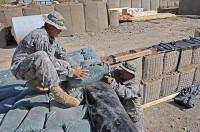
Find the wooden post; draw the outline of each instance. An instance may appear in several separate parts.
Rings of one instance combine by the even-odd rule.
[[[110,26],[113,27],[117,27],[119,24],[118,14],[118,10],[111,10],[109,14],[110,20]]]

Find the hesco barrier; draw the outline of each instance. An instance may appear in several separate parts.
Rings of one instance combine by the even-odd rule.
[[[181,69],[180,72],[179,85],[178,83],[177,91],[179,91],[192,85],[193,81],[194,74],[195,70],[195,68],[191,68],[193,69]]]
[[[120,6],[120,0],[107,0],[107,4],[109,8],[119,8]]]
[[[192,59],[192,64],[196,65],[200,65],[200,46],[195,47],[193,48]]]
[[[60,4],[55,6],[55,10],[59,12],[65,19],[65,25],[67,28],[67,30],[62,32],[60,35],[61,36],[68,36],[74,33],[81,33],[85,32],[85,24],[83,4]]]
[[[142,57],[138,58],[130,61],[132,62],[136,65],[137,71],[136,79],[139,80],[143,79],[142,78]]]
[[[28,7],[22,8],[23,16],[37,15],[44,14],[48,14],[52,11],[54,10],[54,6],[38,6],[34,7]]]
[[[85,17],[85,21],[86,31],[88,32],[92,32],[100,30],[100,31],[105,29],[108,28],[108,15],[107,11],[106,4],[105,2],[87,2],[89,3],[84,3]]]
[[[147,103],[148,103],[155,100],[159,99],[161,86],[162,79],[157,79],[159,80],[151,80],[144,82],[143,93],[144,100],[144,104]]]
[[[200,7],[200,1],[198,0],[180,0],[179,5],[179,14],[184,15],[200,15],[200,9],[199,11]]]
[[[142,2],[141,1],[143,0],[132,0],[132,7],[137,8],[141,8],[142,6]]]
[[[142,78],[143,80],[147,80],[151,78],[157,77],[161,75],[162,75],[163,71],[163,61],[164,53],[160,53],[162,54],[148,55],[150,56],[144,56],[143,63],[143,71]]]
[[[132,5],[132,1],[130,0],[120,0],[120,7],[131,7]]]
[[[162,80],[161,89],[160,96],[163,97],[170,95],[176,92],[178,85],[179,80],[179,76],[180,74],[176,72],[170,74],[169,75],[165,75]]]
[[[150,9],[153,10],[157,10],[159,7],[159,3],[160,5],[159,0],[151,0],[150,3]]]
[[[164,57],[164,61],[163,59],[164,62],[163,69],[163,74],[175,71],[177,67],[179,56],[179,51],[173,51],[165,53]]]
[[[200,83],[200,67],[197,67],[195,70],[193,82],[193,85],[199,85]]]
[[[8,27],[12,25],[12,20],[11,22],[12,18],[13,17],[23,16],[22,12],[22,8],[7,8],[9,9],[5,8],[1,8],[3,9],[0,9],[0,24],[1,22],[4,26]]]
[[[142,9],[143,7],[145,12],[146,11],[150,10],[150,5],[151,7],[150,0],[142,0]]]
[[[192,48],[187,48],[189,49],[182,49],[180,52],[180,56],[179,60],[180,58],[179,62],[178,69],[184,68],[190,65],[191,64],[192,56],[192,51],[193,53]]]

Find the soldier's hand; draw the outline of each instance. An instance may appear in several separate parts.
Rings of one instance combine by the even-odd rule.
[[[113,78],[110,76],[107,75],[103,77],[103,81],[106,83],[107,83],[111,84],[114,79],[115,78]]]
[[[89,70],[82,69],[82,67],[78,67],[74,69],[74,74],[73,72],[74,77],[77,77],[81,79],[81,80],[85,80],[82,78],[85,78],[89,76],[89,74],[87,73]]]

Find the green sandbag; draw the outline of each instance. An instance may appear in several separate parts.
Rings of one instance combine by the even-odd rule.
[[[72,77],[68,79],[69,85],[69,87],[74,88],[83,87],[90,84],[94,83],[102,79],[104,75],[108,73],[102,66],[95,65],[97,66],[92,66],[85,68],[90,71],[88,72],[89,76],[86,78],[83,79],[85,80],[80,80],[82,79]]]
[[[84,68],[86,68],[95,64],[96,63],[102,63],[100,59],[91,59],[83,61],[80,65],[81,66]]]
[[[82,54],[80,53],[83,51],[80,50],[76,50],[78,51],[75,51],[68,53],[69,56],[80,65],[80,63],[84,61],[84,58]]]

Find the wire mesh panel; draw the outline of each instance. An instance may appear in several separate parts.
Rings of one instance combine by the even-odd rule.
[[[179,53],[179,51],[173,51],[165,53],[164,58],[163,73],[167,73],[175,71],[178,63]]]
[[[192,48],[187,48],[189,49],[182,49],[180,53],[180,59],[178,69],[183,68],[184,68],[189,65],[191,64],[192,56]]]
[[[144,83],[144,87],[143,91],[144,93],[143,92],[144,96],[144,103],[148,103],[150,102],[158,99],[160,95],[161,85],[162,79],[157,79],[159,80],[153,80],[145,82]]]
[[[162,54],[158,54],[149,56],[145,56],[143,60],[143,80],[145,80],[156,77],[162,75],[163,67],[163,61],[164,53],[160,53]]]
[[[164,97],[172,94],[175,93],[176,89],[177,89],[179,80],[179,75],[181,74],[177,73],[172,73],[169,75],[167,75],[163,77],[162,81],[161,92],[160,96]]]
[[[136,65],[137,71],[136,79],[139,80],[143,79],[142,78],[142,57],[138,58],[130,61],[132,62]]]
[[[194,74],[195,70],[195,68],[191,68],[193,69],[181,69],[180,71],[180,75],[179,82],[177,90],[179,91],[192,85],[193,81]]]
[[[192,59],[192,64],[196,65],[200,65],[200,46],[195,47],[193,48]]]

